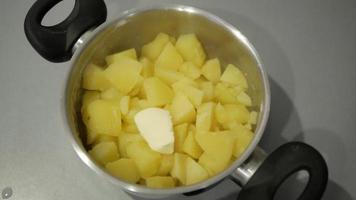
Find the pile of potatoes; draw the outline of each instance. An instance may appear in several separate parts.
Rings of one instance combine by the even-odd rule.
[[[256,122],[258,113],[248,108],[253,104],[247,92],[248,84],[244,75],[237,67],[231,64],[227,65],[222,73],[219,58],[207,59],[202,45],[194,34],[187,34],[179,36],[177,40],[166,34],[160,33],[149,43],[143,46],[141,50],[141,55],[138,59],[136,49],[129,49],[106,57],[107,66],[99,66],[93,63],[88,65],[83,72],[82,86],[84,90],[81,110],[82,118],[87,130],[86,141],[89,153],[94,160],[114,176],[127,182],[141,184],[153,188],[169,188],[184,185],[191,185],[207,179],[221,172],[242,154],[254,136],[253,129]],[[137,112],[150,107],[162,108],[169,111],[174,125],[174,154],[162,154],[151,149],[140,134],[134,122],[134,117]]]

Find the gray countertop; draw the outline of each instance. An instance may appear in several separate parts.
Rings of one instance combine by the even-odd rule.
[[[264,1],[250,0],[246,1],[234,0],[106,0],[109,18],[113,18],[121,12],[130,8],[139,7],[154,3],[171,3],[191,5],[206,9],[233,24],[250,39],[260,54],[270,77],[272,96],[272,110],[268,127],[260,145],[269,152],[285,142],[293,140],[305,141],[320,150],[326,159],[330,170],[330,181],[323,200],[349,200],[356,199],[355,181],[356,177],[356,105],[356,68],[354,59],[356,58],[356,1],[352,0],[276,0]],[[27,11],[35,0],[1,0],[0,5],[0,183],[0,191],[7,187],[11,187],[13,191],[11,199],[41,200],[60,199],[94,200],[99,199],[133,199],[96,175],[79,160],[71,146],[66,134],[60,108],[66,77],[70,69],[69,63],[53,64],[41,58],[32,48],[26,39],[23,30],[23,22]],[[176,197],[183,200],[196,199],[234,199],[240,188],[227,180],[208,192],[192,197]],[[73,3],[66,0],[54,10],[45,22],[51,24],[65,18]],[[289,184],[281,193],[280,199],[291,199],[302,185],[298,182],[301,178],[296,177],[297,181]]]

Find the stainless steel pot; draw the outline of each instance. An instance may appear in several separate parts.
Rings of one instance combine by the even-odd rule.
[[[268,118],[270,106],[270,94],[268,78],[261,61],[255,49],[245,36],[229,23],[201,9],[181,5],[157,6],[149,8],[126,11],[113,21],[103,23],[106,18],[106,8],[102,0],[77,0],[71,15],[63,23],[50,27],[45,27],[40,24],[44,14],[61,0],[38,0],[31,8],[25,20],[25,32],[28,39],[35,49],[46,59],[53,62],[67,61],[72,57],[72,69],[68,77],[63,108],[65,119],[68,123],[68,130],[74,149],[85,164],[95,172],[104,178],[128,192],[142,197],[159,198],[180,194],[191,195],[201,192],[213,186],[225,178],[231,178],[243,187],[239,195],[239,199],[272,199],[280,184],[290,175],[301,170],[306,170],[310,176],[308,185],[299,199],[320,199],[325,189],[328,177],[327,167],[323,158],[315,149],[303,143],[294,142],[283,145],[267,157],[258,145],[264,131]],[[224,67],[228,62],[239,66],[246,76],[250,86],[249,92],[253,101],[253,107],[260,112],[253,140],[241,157],[234,162],[229,168],[213,177],[194,185],[177,187],[172,189],[153,189],[123,181],[108,174],[90,158],[82,142],[83,134],[82,122],[79,116],[81,95],[81,77],[83,69],[91,62],[103,64],[105,56],[114,52],[134,47],[138,49],[160,32],[164,32],[174,36],[186,33],[196,33],[202,42],[209,57],[219,57]]]

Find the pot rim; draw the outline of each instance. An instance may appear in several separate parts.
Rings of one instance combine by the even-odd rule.
[[[264,132],[268,120],[270,109],[270,90],[268,76],[264,68],[259,55],[256,50],[246,37],[236,28],[232,25],[219,17],[209,12],[202,9],[190,6],[173,4],[165,4],[161,5],[146,6],[145,8],[137,8],[124,11],[116,17],[110,20],[105,22],[96,28],[89,34],[84,34],[78,41],[73,49],[74,53],[70,63],[71,69],[67,77],[64,95],[64,100],[62,103],[62,115],[64,119],[66,130],[70,138],[73,147],[76,153],[83,162],[92,170],[115,185],[117,185],[132,193],[151,195],[170,195],[186,193],[206,188],[215,184],[230,176],[241,164],[243,164],[252,153],[258,144]],[[101,32],[106,28],[115,23],[119,25],[121,24],[117,22],[124,21],[131,16],[144,12],[154,10],[172,10],[182,12],[186,12],[200,15],[221,26],[233,34],[236,39],[240,40],[248,50],[257,62],[257,66],[261,75],[265,93],[264,99],[261,105],[262,114],[260,122],[256,128],[254,138],[243,154],[229,167],[215,176],[211,177],[204,181],[193,185],[185,186],[181,186],[169,189],[154,189],[135,184],[128,183],[112,176],[94,162],[91,159],[84,147],[78,143],[71,129],[67,110],[68,102],[67,92],[69,87],[70,78],[74,68],[74,65],[83,51],[92,40]]]

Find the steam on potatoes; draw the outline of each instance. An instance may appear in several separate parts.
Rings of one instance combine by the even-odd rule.
[[[239,158],[251,141],[254,135],[252,129],[257,122],[258,113],[250,109],[253,101],[247,93],[248,83],[242,71],[233,64],[228,64],[223,71],[222,64],[218,58],[207,58],[203,46],[194,34],[181,35],[176,39],[164,33],[160,33],[153,40],[142,47],[140,57],[133,48],[109,55],[105,58],[106,66],[100,66],[93,64],[89,64],[83,73],[83,79],[82,86],[84,90],[81,109],[82,119],[86,127],[86,142],[90,156],[109,173],[122,180],[131,183],[143,184],[152,188],[170,188],[178,186],[195,184],[205,180],[225,170],[233,160]],[[135,114],[144,109],[153,107],[162,108],[170,112],[172,122],[174,126],[174,154],[162,154],[151,149],[139,132],[134,120]]]

